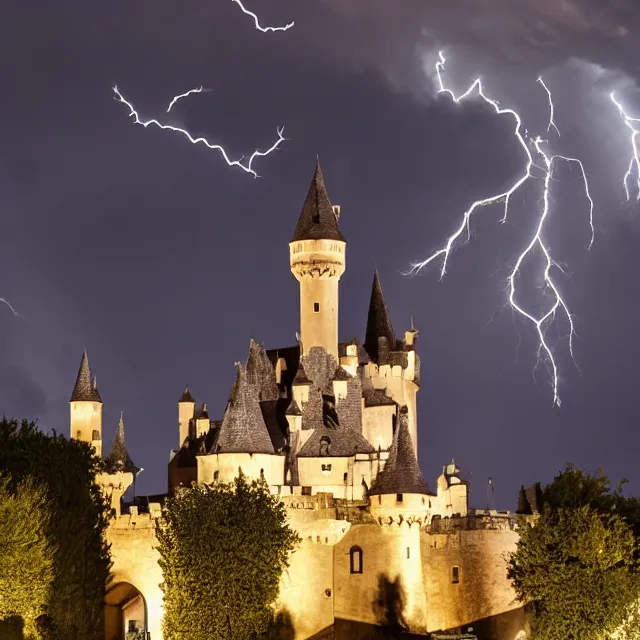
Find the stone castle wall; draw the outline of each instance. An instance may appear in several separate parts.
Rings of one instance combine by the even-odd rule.
[[[372,625],[383,624],[399,615],[415,634],[452,629],[463,631],[471,624],[481,640],[514,640],[524,628],[523,613],[506,576],[506,557],[515,547],[518,536],[513,516],[505,514],[436,519],[428,526],[404,525],[379,526],[363,506],[350,506],[325,493],[313,496],[283,496],[290,524],[301,538],[300,546],[290,559],[290,566],[282,577],[277,608],[290,618],[297,640],[308,638],[332,626],[337,619]],[[137,515],[134,507],[133,513],[120,516],[108,529],[113,561],[111,588],[121,583],[131,584],[143,594],[147,606],[147,624],[153,640],[161,639],[162,594],[159,586],[162,580],[155,535],[159,510]],[[351,552],[355,547],[361,551],[362,573],[352,573]],[[107,630],[106,640],[119,637],[113,631]],[[458,567],[456,583],[453,574],[453,567]]]

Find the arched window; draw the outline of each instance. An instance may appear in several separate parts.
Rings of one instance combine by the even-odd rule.
[[[349,552],[350,556],[350,574],[363,574],[363,554],[362,549],[358,546],[352,546]]]

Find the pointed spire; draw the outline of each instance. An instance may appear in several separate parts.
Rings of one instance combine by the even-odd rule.
[[[206,402],[203,402],[202,407],[200,413],[198,417],[201,418],[209,419],[207,404]]]
[[[187,384],[183,393],[178,401],[179,405],[181,403],[194,403],[195,405],[195,401],[190,392],[189,387]]]
[[[102,402],[99,394],[97,390],[97,385],[92,379],[88,359],[87,351],[85,347],[81,360],[75,385],[71,397],[70,402],[87,401]]]
[[[407,407],[401,407],[397,429],[394,436],[388,459],[383,469],[378,475],[372,485],[369,495],[396,494],[402,493],[415,494],[429,494],[427,483],[420,469],[414,451],[408,425]]]
[[[236,378],[222,423],[218,437],[215,453],[259,453],[274,454],[274,448],[260,408],[257,389],[248,383],[246,371],[241,363],[237,363],[237,373]]]
[[[112,473],[119,472],[130,472],[136,475],[141,469],[135,465],[129,455],[126,447],[125,440],[123,416],[123,412],[121,412],[120,420],[116,430],[114,441],[110,452],[105,461],[105,465],[108,471]]]
[[[330,201],[327,193],[322,172],[318,161],[316,165],[316,169],[291,242],[303,240],[335,240],[345,242],[339,227],[338,220]]]
[[[249,353],[246,366],[247,382],[258,390],[259,401],[273,401],[278,400],[280,393],[275,380],[275,372],[272,364],[263,346],[251,338],[249,348]]]
[[[387,344],[390,351],[395,349],[396,339],[389,315],[388,309],[384,299],[382,289],[377,270],[375,270],[370,301],[364,346],[368,354],[375,362],[379,362],[379,352],[378,337],[385,337],[387,340]]]

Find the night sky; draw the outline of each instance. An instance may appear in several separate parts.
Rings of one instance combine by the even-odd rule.
[[[631,153],[628,132],[607,95],[612,89],[640,116],[639,10],[635,0],[548,0],[245,1],[266,26],[296,22],[289,32],[262,34],[231,0],[7,0],[0,7],[0,291],[23,317],[0,307],[0,409],[9,415],[38,418],[43,429],[68,433],[68,403],[84,345],[104,402],[103,444],[108,451],[122,410],[130,455],[143,468],[137,493],[164,492],[169,451],[178,444],[177,401],[187,382],[197,401],[207,400],[211,418],[221,418],[234,377],[234,361],[246,359],[250,336],[272,348],[294,345],[298,322],[297,284],[289,270],[288,245],[319,155],[331,201],[342,206],[341,228],[347,240],[347,270],[341,284],[340,339],[363,338],[373,271],[378,268],[396,332],[401,336],[413,314],[420,336],[419,448],[421,467],[432,488],[443,464],[454,457],[471,485],[472,506],[487,506],[487,478],[492,476],[497,508],[515,508],[519,485],[550,480],[567,462],[629,480],[628,493],[638,494],[640,315],[639,277],[640,207],[623,204],[622,180]],[[440,46],[447,55],[447,82],[459,92],[480,72],[490,94],[520,111],[528,129],[547,135],[547,97],[536,79],[541,72],[554,96],[560,138],[549,132],[550,150],[584,160],[595,203],[596,242],[589,252],[588,212],[577,171],[559,165],[545,238],[566,273],[557,280],[576,320],[575,367],[567,351],[565,320],[549,331],[560,369],[561,408],[553,407],[547,370],[535,367],[535,330],[508,311],[505,281],[536,223],[542,193],[539,179],[514,196],[508,224],[500,225],[501,205],[480,210],[472,225],[472,239],[452,255],[446,277],[439,282],[439,262],[415,278],[402,274],[443,244],[471,202],[505,188],[522,170],[524,157],[513,136],[514,122],[471,100],[464,107],[434,93],[433,65]],[[158,117],[225,145],[234,158],[271,145],[281,124],[287,139],[276,153],[255,163],[260,179],[226,166],[220,155],[172,133],[135,125],[111,91],[115,83],[145,118]],[[521,302],[536,310],[545,303],[538,259],[523,272]],[[171,97],[202,84],[212,91],[186,99],[164,114]]]

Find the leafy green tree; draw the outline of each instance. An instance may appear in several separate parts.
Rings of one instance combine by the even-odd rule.
[[[268,631],[273,615],[271,606],[277,599],[281,574],[288,565],[288,557],[299,541],[297,534],[288,527],[285,508],[277,497],[270,495],[266,484],[240,477],[230,484],[197,485],[180,491],[165,503],[162,523],[158,533],[160,561],[163,572],[164,613],[163,628],[165,640],[245,640]]]
[[[32,635],[37,632],[35,625],[36,619],[45,612],[51,593],[51,587],[53,580],[53,557],[54,551],[47,538],[46,532],[49,526],[50,512],[46,490],[28,477],[17,485],[14,491],[10,490],[11,481],[10,477],[0,477],[0,620],[14,617],[23,619],[26,634]]]
[[[103,620],[105,588],[110,566],[109,552],[105,536],[109,515],[107,504],[95,479],[96,473],[102,469],[102,462],[89,444],[65,438],[55,433],[48,435],[39,430],[36,422],[3,418],[0,422],[0,474],[9,474],[11,479],[7,485],[11,492],[17,492],[21,482],[30,477],[46,490],[49,514],[45,526],[46,537],[53,550],[53,582],[44,614],[36,621],[41,634],[50,638],[86,640],[101,640],[104,633]]]
[[[532,637],[536,640],[599,640],[640,638],[640,628],[636,607],[640,597],[640,577],[638,573],[638,542],[636,525],[640,520],[637,500],[622,496],[622,482],[615,491],[611,491],[609,479],[600,472],[593,476],[569,464],[550,484],[542,489],[542,515],[533,521],[522,522],[516,551],[509,559],[508,574],[520,599],[530,611]]]

